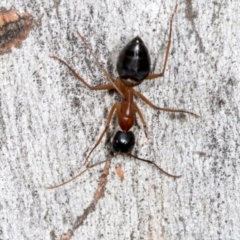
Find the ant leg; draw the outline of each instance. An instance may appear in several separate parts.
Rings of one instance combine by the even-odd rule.
[[[105,76],[110,82],[118,92],[121,96],[124,100],[125,98],[125,96],[123,94],[112,79],[108,72],[106,70],[99,62],[96,56],[93,52],[92,50],[84,38],[79,32],[78,30],[77,32],[78,36],[80,37],[84,44],[90,52],[91,54],[94,58],[98,66]]]
[[[157,110],[168,111],[166,112],[181,113],[187,113],[192,115],[198,118],[201,118],[201,116],[192,112],[184,110],[174,109],[164,108],[158,107],[156,106],[152,103],[143,95],[139,92],[135,90],[133,90],[133,93],[141,99],[147,104],[153,108]]]
[[[118,102],[114,104],[111,109],[108,116],[106,125],[104,130],[101,134],[97,142],[92,149],[86,158],[86,159],[83,164],[85,165],[87,163],[88,159],[89,158],[91,154],[99,144],[101,141],[104,135],[108,129],[112,118],[113,114],[117,107],[118,107],[119,103]]]
[[[182,176],[180,175],[176,175],[178,176],[170,174],[169,173],[165,171],[157,165],[154,161],[143,159],[133,155],[131,153],[128,155],[138,160],[149,163],[153,165],[159,170],[165,174],[170,177],[176,178],[180,178]]]
[[[92,168],[105,162],[109,162],[108,165],[110,164],[110,160],[112,159],[108,160],[107,160],[96,163],[89,166],[87,166],[87,168],[75,176],[68,180],[58,185],[53,186],[49,187],[45,187],[45,188],[50,190],[58,188],[67,184],[68,184],[68,183],[73,181],[79,177],[88,170]]]
[[[137,105],[138,104],[133,103],[135,111],[136,111],[139,116],[141,120],[143,125],[146,138],[148,138],[147,130],[146,123],[143,116],[141,111]]]
[[[171,42],[172,30],[172,25],[173,19],[177,9],[178,4],[176,4],[174,10],[174,11],[170,19],[170,28],[168,38],[167,48],[166,50],[165,57],[163,65],[163,69],[161,73],[157,74],[149,74],[147,78],[145,78],[149,80],[154,79],[159,77],[163,77],[164,75],[164,74],[166,67],[169,54]]]
[[[93,87],[88,84],[82,77],[78,75],[74,69],[69,66],[66,62],[59,58],[55,56],[50,56],[50,57],[59,61],[69,69],[75,77],[87,87],[91,90],[108,90],[115,89],[114,85],[113,84],[109,84],[98,86]]]

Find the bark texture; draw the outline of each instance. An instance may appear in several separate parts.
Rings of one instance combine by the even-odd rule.
[[[158,106],[189,110],[201,114],[201,120],[186,114],[172,114],[155,111],[138,99],[135,99],[147,122],[149,140],[145,137],[142,125],[139,118],[133,130],[136,136],[136,145],[133,153],[140,157],[156,161],[159,166],[168,172],[183,177],[175,180],[161,173],[151,165],[123,156],[114,157],[110,166],[109,161],[88,171],[76,181],[57,189],[47,190],[45,186],[55,185],[67,180],[84,169],[82,163],[104,128],[109,109],[118,99],[117,95],[107,91],[91,91],[80,83],[64,66],[49,56],[54,55],[66,60],[91,86],[109,83],[75,32],[79,30],[113,78],[117,77],[116,62],[119,51],[134,37],[138,35],[143,39],[150,52],[153,72],[157,73],[161,71],[166,45],[170,17],[177,2],[154,0],[150,1],[136,0],[95,1],[91,0],[73,1],[58,0],[54,1],[27,1],[2,0],[0,7],[30,13],[34,20],[33,28],[19,48],[13,48],[11,52],[0,56],[0,152],[1,156],[0,177],[0,239],[7,240],[35,239],[42,240],[69,239],[74,240],[106,239],[110,240],[141,239],[155,240],[196,239],[240,239],[240,143],[239,115],[240,107],[240,1],[223,1],[192,0],[178,1],[179,6],[173,22],[173,34],[168,65],[164,78],[143,82],[137,89]],[[90,158],[91,163],[107,160],[109,155],[109,141],[118,127],[115,118],[106,136]],[[114,170],[120,167],[122,179]],[[79,223],[82,216],[84,221]]]

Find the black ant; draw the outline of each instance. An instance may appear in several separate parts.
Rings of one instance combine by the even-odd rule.
[[[116,111],[118,123],[122,131],[118,131],[113,138],[112,147],[114,152],[117,153],[125,154],[141,161],[149,163],[153,165],[162,172],[171,177],[178,178],[182,176],[171,175],[162,169],[153,161],[140,158],[131,154],[135,144],[135,137],[133,132],[129,131],[133,126],[135,122],[135,115],[138,114],[144,127],[145,134],[147,137],[146,128],[146,123],[141,111],[133,99],[134,95],[138,97],[151,107],[157,110],[159,110],[176,113],[187,113],[199,118],[200,116],[192,112],[184,110],[177,110],[166,108],[157,107],[139,92],[132,88],[142,83],[144,79],[151,80],[159,77],[163,77],[166,67],[170,48],[172,31],[172,22],[178,6],[176,5],[170,20],[170,31],[169,31],[167,47],[162,72],[158,74],[150,74],[150,57],[147,48],[140,37],[136,37],[129,42],[122,50],[119,55],[117,63],[117,70],[119,75],[114,82],[109,74],[99,62],[97,58],[85,40],[79,32],[77,32],[79,36],[92,55],[95,59],[98,66],[110,82],[109,84],[93,87],[88,84],[82,77],[77,74],[75,70],[70,67],[67,63],[55,56],[50,56],[53,58],[58,60],[68,68],[76,78],[91,90],[109,90],[114,89],[118,91],[122,98],[121,102],[116,102],[110,110],[105,128],[98,140],[88,155],[84,163],[86,164],[90,155],[99,144],[109,127],[113,115]],[[77,178],[89,169],[107,161],[103,161],[89,166],[83,171],[71,179],[58,185],[52,187],[48,187],[48,189],[53,189],[64,185]]]

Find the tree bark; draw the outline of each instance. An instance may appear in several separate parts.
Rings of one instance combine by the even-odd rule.
[[[20,12],[29,12],[34,18],[34,27],[19,48],[0,56],[0,75],[1,97],[0,120],[1,161],[0,174],[0,239],[6,240],[25,239],[85,239],[122,239],[147,239],[151,240],[166,239],[240,239],[240,190],[239,168],[240,160],[239,130],[240,90],[239,77],[240,63],[240,1],[178,1],[178,9],[173,21],[172,43],[165,77],[145,82],[136,88],[157,106],[189,110],[201,115],[201,119],[185,114],[175,114],[154,110],[139,99],[135,99],[146,120],[149,139],[145,137],[142,124],[138,118],[133,130],[136,137],[136,145],[132,153],[139,157],[155,161],[164,170],[175,175],[183,175],[177,180],[165,175],[152,165],[120,155],[91,169],[76,180],[57,189],[49,190],[44,187],[56,185],[69,179],[84,170],[83,162],[103,131],[110,108],[120,98],[110,91],[91,91],[77,80],[66,67],[49,56],[56,56],[66,61],[91,87],[109,83],[77,34],[77,30],[83,35],[100,61],[114,79],[117,77],[116,65],[118,53],[134,36],[140,36],[148,47],[152,63],[152,72],[157,73],[161,72],[169,31],[169,21],[176,3],[171,1],[124,1],[120,0],[112,1],[24,1],[2,0],[0,5],[8,9],[12,7]],[[109,159],[110,139],[118,129],[115,117],[106,135],[88,160],[92,164]]]

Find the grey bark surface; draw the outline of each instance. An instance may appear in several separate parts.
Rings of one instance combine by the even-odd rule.
[[[13,49],[11,53],[0,56],[0,83],[1,91],[0,128],[1,159],[0,174],[0,240],[29,239],[59,239],[71,229],[79,216],[82,216],[93,199],[104,164],[97,166],[72,183],[55,190],[47,190],[44,186],[55,185],[69,179],[84,169],[83,162],[87,154],[98,138],[104,127],[109,109],[118,98],[116,94],[106,91],[91,91],[81,84],[66,68],[48,56],[55,55],[65,60],[90,84],[96,86],[108,82],[77,35],[76,30],[80,31],[103,64],[113,77],[117,77],[116,64],[118,53],[127,42],[137,35],[143,39],[149,50],[152,62],[152,72],[160,72],[165,52],[170,18],[176,2],[172,1],[133,1],[94,1],[90,0],[76,1],[25,1],[1,0],[1,6],[8,8],[13,7],[21,12],[27,11],[34,17],[34,27],[20,49]],[[110,240],[121,239],[174,239],[227,239],[236,240],[240,239],[240,144],[239,116],[240,104],[240,62],[240,1],[187,1],[178,1],[179,6],[173,24],[173,37],[167,69],[164,78],[143,82],[137,89],[158,106],[189,110],[201,114],[202,120],[189,115],[175,114],[155,111],[138,99],[135,100],[143,113],[147,122],[149,139],[145,138],[142,125],[139,119],[133,129],[136,136],[136,145],[133,152],[140,157],[153,160],[166,171],[176,175],[181,174],[182,178],[176,180],[168,177],[149,164],[137,161],[125,156],[117,156],[112,160],[103,197],[97,203],[94,209],[74,232],[70,239],[106,239]],[[109,152],[109,140],[118,128],[115,118],[106,136],[90,158],[91,163],[106,160]],[[115,167],[120,163],[124,173],[123,181],[115,174]]]

